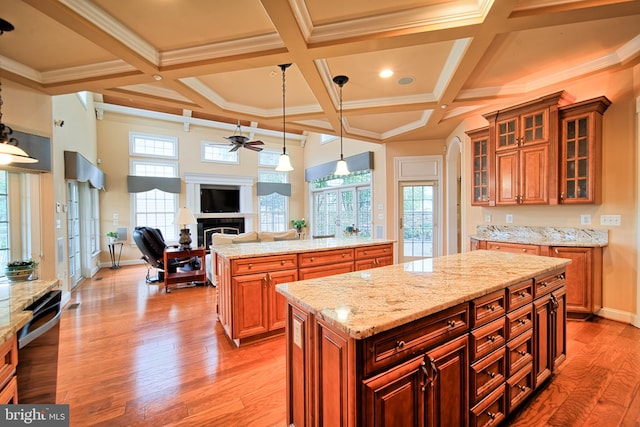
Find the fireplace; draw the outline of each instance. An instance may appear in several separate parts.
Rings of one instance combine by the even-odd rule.
[[[242,217],[231,217],[227,218],[197,218],[198,247],[204,246],[204,231],[216,227],[224,227],[237,229],[239,233],[245,233],[245,219]],[[207,233],[208,238],[212,233]],[[207,242],[207,248],[208,246],[209,242]]]

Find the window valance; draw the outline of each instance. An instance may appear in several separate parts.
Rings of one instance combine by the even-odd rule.
[[[374,170],[373,157],[374,152],[365,152],[356,155],[343,158],[347,163],[349,171],[352,172],[364,170]],[[333,174],[336,168],[337,161],[333,161],[305,169],[305,181],[309,182]]]
[[[181,185],[180,178],[155,177],[149,176],[133,176],[129,175],[127,178],[128,193],[137,193],[150,191],[154,189],[170,193],[179,194],[181,191]]]
[[[261,182],[257,182],[256,189],[257,187],[257,196],[263,196],[268,195],[273,193],[277,193],[289,197],[291,196],[291,183],[281,183]]]
[[[79,153],[74,151],[64,151],[65,171],[65,179],[72,180],[76,180],[80,182],[89,182],[90,185],[97,189],[105,189],[105,174],[96,166]]]

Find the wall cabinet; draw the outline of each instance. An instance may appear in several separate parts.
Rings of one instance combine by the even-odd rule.
[[[471,204],[484,206],[570,203],[599,203],[600,196],[602,136],[602,116],[611,102],[603,97],[572,104],[573,99],[565,92],[561,91],[521,104],[484,115],[490,127],[467,132],[471,142],[472,153]]]
[[[2,363],[0,366],[0,404],[18,404],[16,369],[18,362],[18,348],[16,335],[11,339],[7,340],[0,348],[0,359]]]

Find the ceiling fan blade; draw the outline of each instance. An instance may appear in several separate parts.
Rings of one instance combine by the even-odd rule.
[[[230,152],[234,152],[238,150],[242,145],[236,144],[232,144],[232,148],[228,151]]]
[[[259,147],[257,147],[253,145],[245,144],[244,147],[250,150],[252,150],[258,152],[263,150],[263,148]]]
[[[246,143],[246,145],[264,145],[264,143],[263,142],[259,140],[254,140],[256,141],[251,141]]]

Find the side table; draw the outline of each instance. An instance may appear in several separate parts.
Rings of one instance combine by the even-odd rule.
[[[113,243],[109,243],[108,245],[111,262],[112,264],[111,269],[116,269],[120,268],[120,262],[123,246],[123,242],[115,242]],[[119,245],[119,251],[117,251],[116,247],[118,247]],[[116,251],[118,252],[116,258]]]
[[[176,284],[192,282],[202,282],[206,283],[206,268],[205,263],[206,249],[203,247],[186,249],[170,247],[165,249],[164,254],[164,267],[165,265],[164,278],[165,292],[170,293],[169,286],[173,284]],[[200,269],[196,270],[182,271],[179,270],[170,274],[168,271],[169,260],[174,259],[188,259],[194,257],[198,257],[200,260]]]

